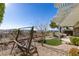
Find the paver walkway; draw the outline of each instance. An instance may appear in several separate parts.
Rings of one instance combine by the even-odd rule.
[[[57,46],[53,46],[44,44],[44,47],[41,46],[41,44],[38,44],[37,48],[38,48],[39,55],[42,56],[67,56],[69,49],[74,47],[75,48],[79,48],[77,46],[64,44]]]

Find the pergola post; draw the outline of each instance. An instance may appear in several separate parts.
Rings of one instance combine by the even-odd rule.
[[[59,28],[59,33],[62,33],[61,32],[61,26],[59,24],[58,30]],[[59,39],[61,40],[60,34],[59,35]]]

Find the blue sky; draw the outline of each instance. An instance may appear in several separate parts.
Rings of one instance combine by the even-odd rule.
[[[57,12],[57,8],[55,8],[53,4],[49,3],[48,4],[46,3],[39,3],[35,4],[31,3],[33,4],[21,3],[15,3],[17,4],[13,3],[15,4],[7,4],[5,11],[4,18],[3,22],[2,23],[0,28],[3,29],[8,29],[22,27],[35,26],[36,24],[36,26],[40,24],[49,24],[50,22],[50,21]]]

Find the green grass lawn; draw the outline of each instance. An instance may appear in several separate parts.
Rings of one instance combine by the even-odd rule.
[[[45,45],[46,44],[54,46],[57,46],[62,44],[62,41],[58,39],[49,39],[51,40],[46,40],[46,41]]]

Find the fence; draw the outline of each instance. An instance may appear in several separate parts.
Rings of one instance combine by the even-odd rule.
[[[4,34],[8,35],[8,38],[1,38],[0,43],[0,48],[1,54],[0,55],[18,55],[16,54],[20,52],[15,52],[17,51],[21,50],[19,51],[22,52],[23,55],[33,55],[31,54],[35,52],[38,53],[37,50],[37,48],[32,44],[35,42],[32,42],[33,40],[32,41],[33,37],[34,27],[24,27],[22,28],[14,29],[11,31],[7,33],[4,33],[3,35],[4,37]],[[29,51],[32,50],[36,50],[32,52]],[[6,52],[7,52],[7,53],[6,54]]]
[[[39,35],[34,29],[34,27],[21,27],[23,28],[13,29],[12,29],[4,33],[0,33],[2,34],[0,37],[1,38],[0,41],[0,55],[14,55],[12,56],[21,55],[33,55],[34,54],[39,55],[38,51],[37,50],[37,46],[39,45],[35,46],[35,43],[38,43],[36,41],[40,39],[41,39],[42,35],[41,37],[41,32]],[[61,50],[48,47],[43,47],[45,48],[53,50],[51,51],[56,51],[58,53],[62,53],[63,56],[63,54],[67,54],[67,53]],[[39,52],[40,52],[40,51],[39,50]]]

